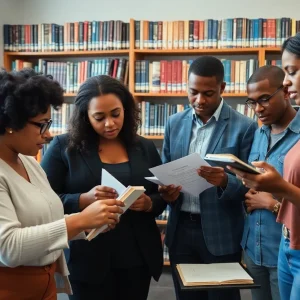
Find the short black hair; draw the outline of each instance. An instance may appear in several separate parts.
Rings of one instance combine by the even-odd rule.
[[[282,46],[282,52],[286,50],[287,51],[293,54],[298,58],[300,58],[300,32],[297,33],[297,34],[285,40]]]
[[[202,56],[194,60],[190,66],[188,74],[190,76],[191,72],[192,73],[198,76],[207,77],[216,77],[218,83],[220,83],[224,81],[224,67],[222,63],[218,58],[211,56]]]
[[[50,106],[56,109],[62,105],[64,100],[62,88],[58,82],[53,80],[50,76],[46,76],[36,72],[32,69],[25,69],[18,71],[7,72],[6,70],[2,69],[0,71],[0,135],[4,134],[6,128],[10,128],[16,131],[20,130],[25,127],[28,120],[40,114],[46,113]]]
[[[73,151],[73,149],[87,152],[90,148],[92,146],[99,144],[99,137],[91,125],[88,118],[88,109],[90,101],[95,97],[98,97],[102,95],[113,94],[119,98],[125,110],[124,115],[124,122],[119,137],[126,146],[130,146],[135,143],[137,135],[137,130],[141,123],[139,110],[132,95],[126,86],[118,80],[106,75],[101,75],[88,78],[80,87],[75,100],[75,107],[69,123],[69,140],[68,149]]]
[[[254,72],[250,77],[247,82],[247,85],[259,82],[267,79],[268,80],[271,87],[278,88],[282,85],[284,80],[285,74],[283,70],[277,66],[269,65],[265,66],[263,66],[254,71]]]

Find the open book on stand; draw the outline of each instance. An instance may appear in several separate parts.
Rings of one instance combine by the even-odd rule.
[[[126,206],[122,207],[123,213],[145,192],[145,188],[142,186],[128,186],[127,188],[124,186],[114,177],[108,172],[104,169],[102,169],[102,182],[101,182],[103,186],[107,186],[115,189],[117,192],[119,196],[118,196],[117,200],[123,201],[125,205]],[[97,229],[93,229],[88,235],[86,239],[90,241],[106,229],[107,229],[108,225],[104,225]]]
[[[253,279],[243,268],[239,263],[217,263],[213,264],[179,264],[176,266],[179,274],[184,286],[197,286],[220,285],[227,285],[248,284],[250,285],[254,283]]]

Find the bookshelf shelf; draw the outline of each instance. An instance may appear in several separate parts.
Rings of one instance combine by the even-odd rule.
[[[157,225],[166,225],[167,224],[167,220],[156,220]]]
[[[134,93],[132,94],[136,97],[187,97],[187,93],[172,93],[174,94],[168,93]],[[221,95],[224,97],[245,97],[248,95],[245,93],[225,93]]]
[[[170,261],[164,261],[164,266],[170,266]]]
[[[53,57],[74,56],[78,57],[82,56],[84,57],[89,56],[93,56],[122,55],[129,55],[129,49],[125,49],[127,50],[114,50],[84,51],[67,51],[47,52],[4,52],[4,56],[8,56],[17,57],[19,56],[24,57]]]
[[[74,93],[66,93],[65,92],[64,97],[74,97],[78,94]]]
[[[266,47],[265,49],[264,47],[264,52],[267,53],[274,53],[272,52],[280,54],[281,52],[281,48],[279,47]]]
[[[159,55],[164,54],[175,54],[179,55],[200,54],[220,54],[224,55],[229,54],[257,54],[258,52],[267,50],[267,49],[271,51],[280,51],[280,48],[222,48],[220,49],[209,48],[205,49],[140,49],[134,49],[134,53],[143,54]]]
[[[143,135],[144,138],[155,140],[163,140],[164,138],[164,136],[162,135]]]

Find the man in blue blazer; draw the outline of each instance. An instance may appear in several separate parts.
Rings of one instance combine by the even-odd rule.
[[[240,244],[243,231],[244,219],[243,199],[245,194],[244,189],[238,188],[238,179],[222,168],[213,166],[200,168],[197,173],[215,186],[203,192],[196,198],[180,192],[180,187],[168,186],[160,187],[161,196],[172,206],[167,227],[166,244],[169,249],[170,259],[173,271],[177,263],[204,263],[239,262],[241,258],[241,251]],[[188,95],[191,108],[170,117],[166,125],[162,156],[164,164],[195,152],[200,153],[202,158],[208,153],[232,153],[247,163],[247,161],[257,123],[237,112],[225,103],[221,96],[225,88],[223,63],[216,58],[209,56],[202,56],[192,63],[189,70]],[[174,282],[177,300],[212,299],[232,300],[240,299],[239,290],[211,290],[207,292],[181,292],[173,272]]]

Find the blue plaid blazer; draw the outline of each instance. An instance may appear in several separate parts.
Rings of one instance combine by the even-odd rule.
[[[234,175],[228,173],[228,185],[224,191],[217,187],[213,187],[205,191],[201,195],[200,206],[203,232],[207,247],[211,254],[218,256],[236,253],[241,250],[240,245],[242,236],[244,223],[244,212],[243,203],[245,192]],[[237,112],[224,102],[223,107],[210,141],[207,151],[207,153],[230,153],[247,162],[257,124],[255,121]],[[188,155],[193,122],[192,113],[191,108],[171,116],[166,124],[162,155],[163,164]],[[166,245],[171,249],[177,226],[182,203],[182,194],[173,205],[172,203],[167,226],[166,240]]]

